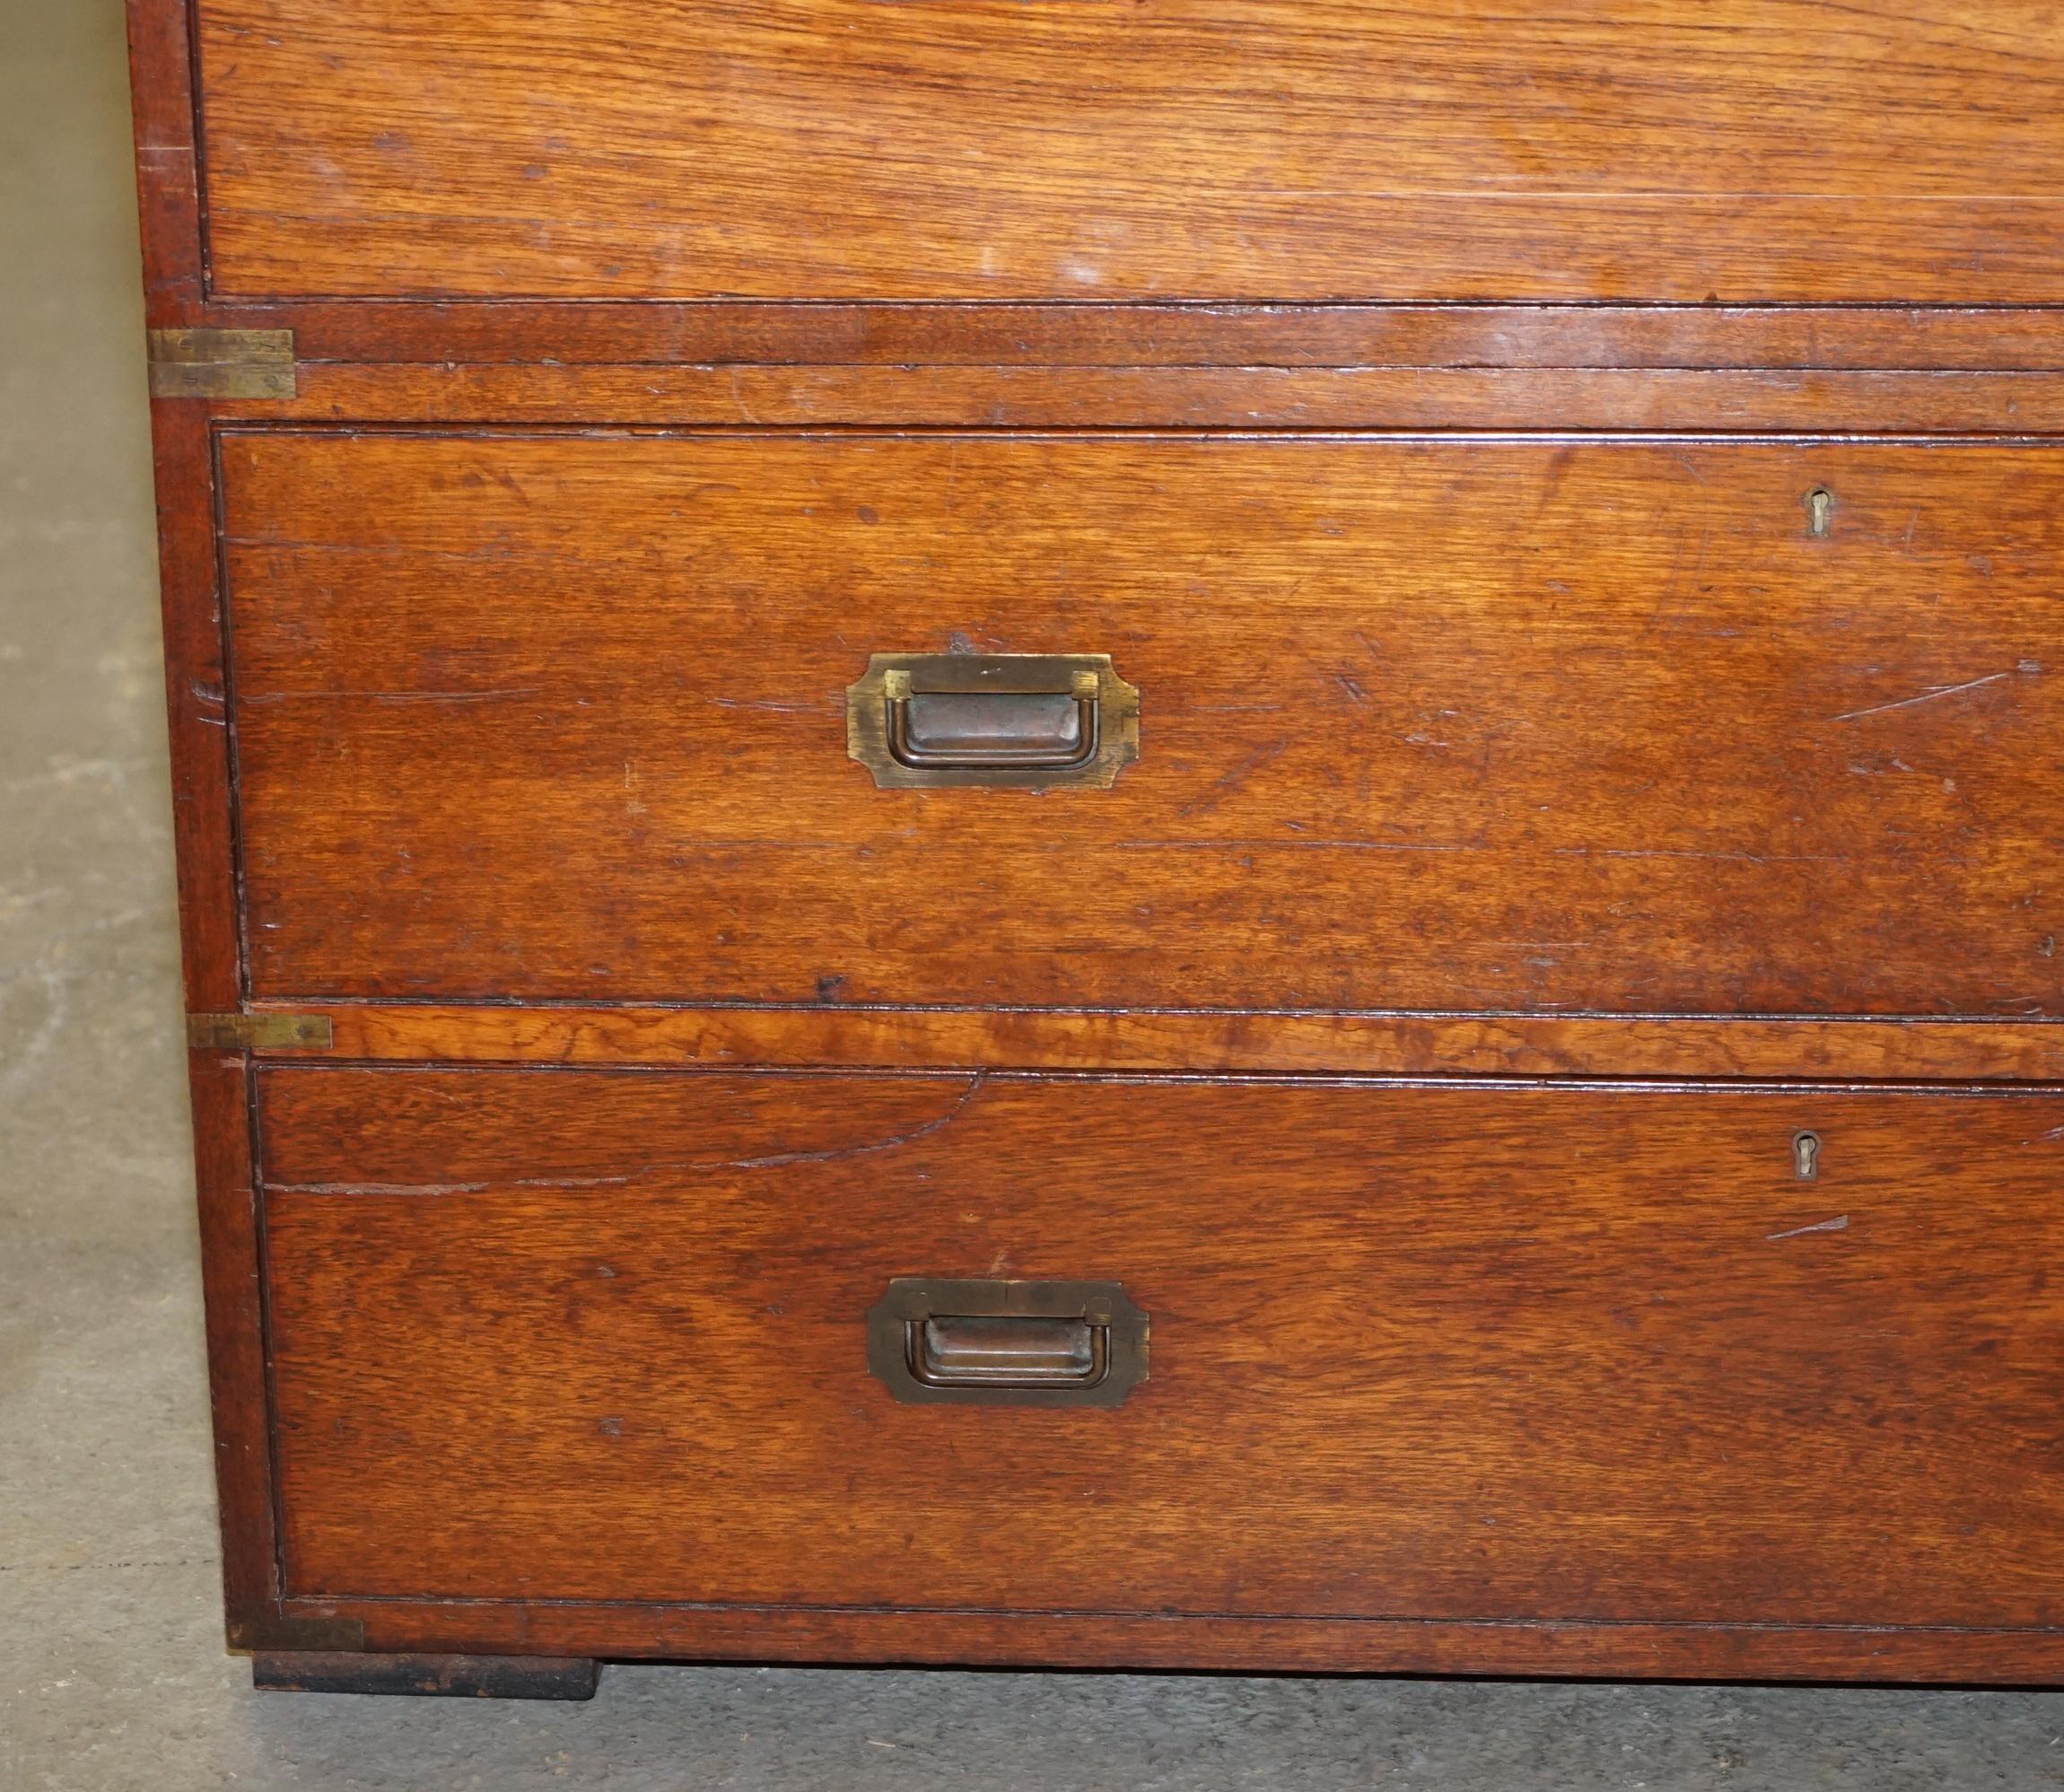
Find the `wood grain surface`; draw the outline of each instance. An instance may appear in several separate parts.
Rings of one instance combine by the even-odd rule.
[[[2041,1018],[2062,1009],[2055,573],[2064,546],[2064,457],[2042,445],[739,435],[687,438],[246,433],[223,441],[251,978],[258,996],[800,1001],[1727,1014],[1853,1013]],[[846,756],[843,692],[877,651],[941,651],[960,642],[982,651],[1108,652],[1142,695],[1141,758],[1110,791],[879,791]],[[1807,492],[1832,493],[1829,535],[1810,534]]]
[[[2064,371],[2064,335],[2053,309],[2030,308],[1631,306],[1604,303],[1282,306],[1167,302],[1103,304],[594,301],[286,302],[214,301],[208,317],[221,327],[293,329],[303,363],[437,366],[694,367],[699,364],[928,367],[1564,368],[1739,371]]]
[[[829,1003],[803,1007],[670,1007],[486,1004],[447,1007],[376,1001],[286,1006],[330,1020],[332,1043],[319,1053],[295,1047],[270,1048],[265,1055],[407,1062],[870,1068],[1571,1076],[2064,1082],[2064,1022],[1557,1017],[860,1007]]]
[[[286,1584],[292,1595],[1434,1619],[2050,1627],[2064,1617],[2064,1438],[2057,1423],[2064,1095],[1506,1086],[274,1068],[258,1073]],[[1151,1316],[1150,1377],[1114,1410],[901,1406],[867,1373],[862,1317],[893,1275],[1115,1279]],[[1822,1137],[1819,1179],[1796,1178],[1791,1140],[1805,1126]]]
[[[1958,372],[1263,367],[1259,368],[966,367],[550,364],[302,363],[293,399],[224,401],[222,415],[238,419],[354,423],[373,417],[468,424],[877,426],[1046,430],[1105,426],[1315,430],[1526,431],[1551,419],[1559,431],[1909,434],[1932,433],[2024,435],[2064,433],[2064,374],[2048,371]]]
[[[948,9],[841,0],[716,0],[695,5],[543,0],[516,13],[484,0],[198,0],[208,215],[214,278],[230,294],[861,297],[2049,302],[2064,298],[2063,28],[2053,6],[2010,0],[1934,15],[1872,0],[1710,0],[1692,13],[1660,0],[1397,8],[1367,0],[972,0]]]

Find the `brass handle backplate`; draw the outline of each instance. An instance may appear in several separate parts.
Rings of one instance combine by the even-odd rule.
[[[1139,691],[1116,676],[1109,655],[1012,655],[880,653],[872,656],[866,674],[847,690],[849,756],[868,767],[879,788],[975,786],[1045,788],[1077,784],[1106,789],[1139,752]]]
[[[1147,1374],[1148,1318],[1115,1282],[897,1278],[866,1317],[869,1367],[898,1401],[919,1403],[1116,1406]]]

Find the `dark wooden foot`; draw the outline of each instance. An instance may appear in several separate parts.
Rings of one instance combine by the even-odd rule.
[[[594,1696],[599,1665],[592,1659],[543,1657],[260,1651],[252,1656],[253,1687],[265,1691],[569,1700],[585,1700]]]

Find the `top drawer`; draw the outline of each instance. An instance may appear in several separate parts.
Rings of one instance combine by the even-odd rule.
[[[1573,300],[2012,303],[2064,300],[2064,14],[2050,5],[1998,4],[1918,11],[1793,0],[1396,6],[1360,0],[969,0],[887,6],[871,0],[548,0],[519,8],[470,0],[197,0],[207,208],[214,283],[224,294],[989,299]]]

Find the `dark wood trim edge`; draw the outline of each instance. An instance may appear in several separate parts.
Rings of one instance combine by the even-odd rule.
[[[151,405],[184,986],[189,1010],[231,1010],[241,1007],[244,985],[233,816],[233,785],[219,549],[216,458],[206,405],[159,398]],[[281,1595],[263,1317],[250,1059],[241,1051],[189,1051],[197,1202],[228,1634],[246,1648],[281,1634]],[[206,297],[188,0],[129,0],[127,13],[147,326],[172,330],[199,323]],[[326,1621],[319,1633],[339,1648],[363,1628],[354,1621]]]
[[[239,1006],[244,988],[232,807],[232,727],[224,645],[225,617],[218,548],[216,459],[205,409],[179,401],[157,400],[152,406],[157,488],[162,616],[180,919],[188,1010],[223,1011]]]
[[[275,1613],[232,1618],[227,1625],[228,1644],[232,1651],[277,1654],[361,1652],[365,1648],[363,1622],[353,1617],[288,1617]]]
[[[197,1050],[190,1053],[204,1294],[228,1634],[232,1647],[258,1648],[279,1634],[281,1595],[260,1267],[259,1205],[255,1184],[249,1060],[244,1053]],[[343,1647],[336,1619],[328,1617],[326,1647]]]
[[[949,1613],[375,1601],[350,1602],[375,1649],[497,1654],[516,1651],[603,1658],[996,1665],[1060,1668],[1466,1674],[1537,1677],[2025,1685],[2064,1685],[2064,1630],[1461,1620],[1181,1617],[1123,1614]],[[334,1613],[338,1604],[295,1600],[292,1609]]]
[[[255,1653],[252,1666],[255,1691],[583,1701],[594,1697],[599,1665],[591,1659],[517,1655],[378,1654],[268,1650]]]
[[[207,292],[203,237],[204,183],[200,163],[189,0],[127,0],[147,324],[154,329],[200,324]]]

